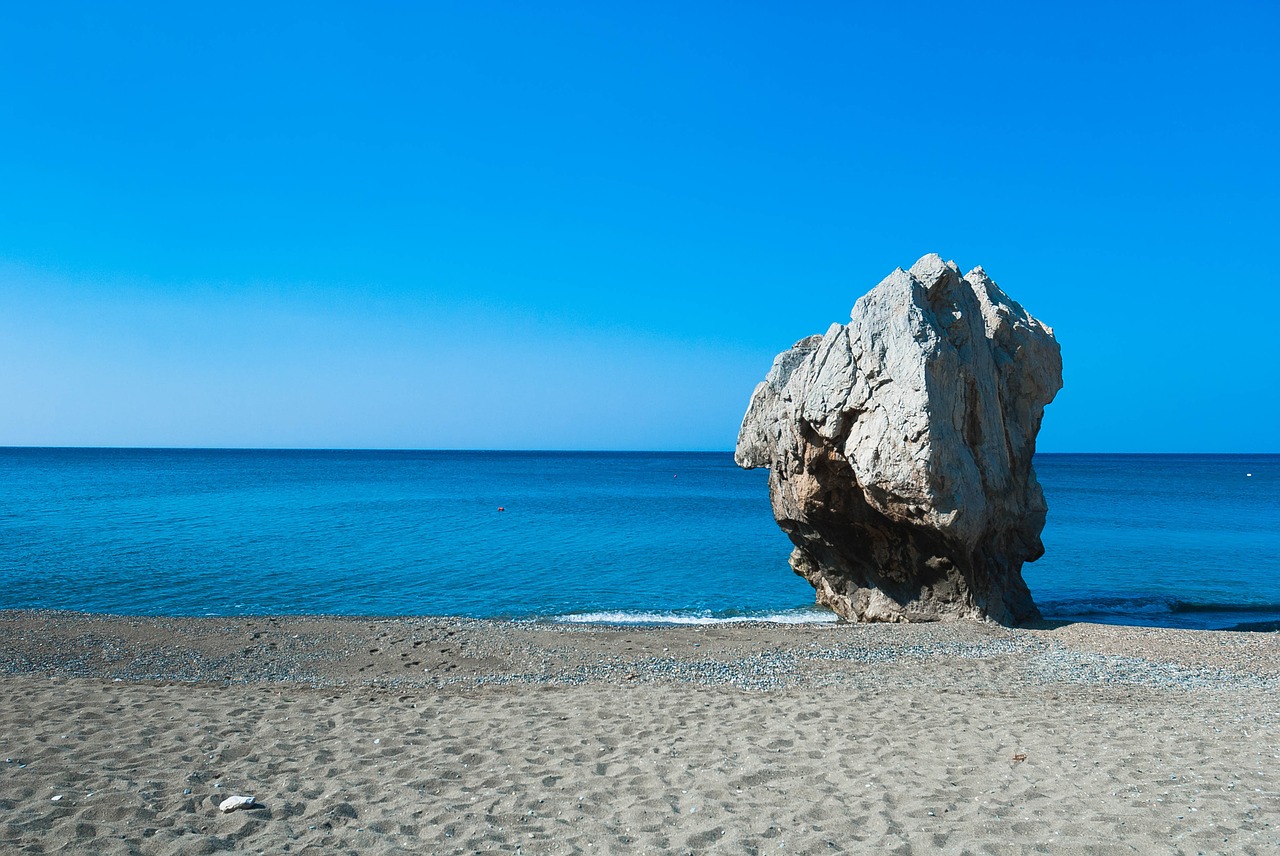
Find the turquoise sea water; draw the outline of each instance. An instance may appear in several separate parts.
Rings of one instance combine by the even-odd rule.
[[[50,608],[135,614],[206,615],[288,613],[384,615],[455,615],[560,620],[697,622],[761,617],[797,621],[829,619],[811,606],[813,590],[787,567],[789,544],[770,516],[765,471],[740,471],[728,453],[615,453],[0,449],[0,608]],[[1280,621],[1280,456],[1039,455],[1035,464],[1050,504],[1046,557],[1023,570],[1045,617],[1189,627],[1269,627]]]

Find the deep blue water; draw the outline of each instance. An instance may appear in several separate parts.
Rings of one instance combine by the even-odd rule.
[[[740,471],[728,453],[613,453],[0,449],[0,608],[40,608],[169,615],[296,613],[493,616],[544,619],[570,615],[597,620],[657,619],[694,621],[761,616],[813,621],[812,589],[787,568],[789,543],[770,517],[765,471]],[[1035,464],[1050,504],[1045,558],[1023,569],[1037,602],[1048,618],[1213,628],[1280,623],[1280,456],[1040,455]]]

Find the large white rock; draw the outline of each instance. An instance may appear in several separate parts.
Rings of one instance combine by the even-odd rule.
[[[774,516],[795,545],[790,565],[816,587],[818,601],[851,620],[888,621],[986,617],[1009,624],[1039,617],[1020,572],[1022,564],[1044,554],[1040,536],[1047,508],[1031,464],[1044,407],[1062,386],[1060,350],[1051,330],[1010,298],[979,267],[962,276],[956,265],[931,253],[907,270],[897,269],[854,304],[850,323],[805,339],[777,357],[765,380],[756,388],[740,430],[735,457],[743,468],[768,467]]]

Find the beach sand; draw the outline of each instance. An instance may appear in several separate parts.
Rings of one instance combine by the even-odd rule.
[[[238,850],[275,853],[1280,853],[1279,636],[1075,625],[1014,630],[978,623],[935,625],[728,625],[664,628],[590,628],[436,619],[223,618],[161,619],[0,611],[0,664],[6,695],[0,711],[0,850],[14,852],[191,854]],[[223,814],[217,805],[229,795],[253,795],[260,807]]]

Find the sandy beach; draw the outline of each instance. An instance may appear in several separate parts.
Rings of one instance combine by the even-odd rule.
[[[1075,625],[1014,630],[986,624],[636,627],[578,627],[435,619],[236,618],[168,619],[0,612],[0,661],[7,698],[0,712],[0,850],[32,853],[565,853],[1271,853],[1280,850],[1280,747],[1277,743],[1278,636]],[[255,797],[256,807],[222,814],[217,805],[233,794]]]

